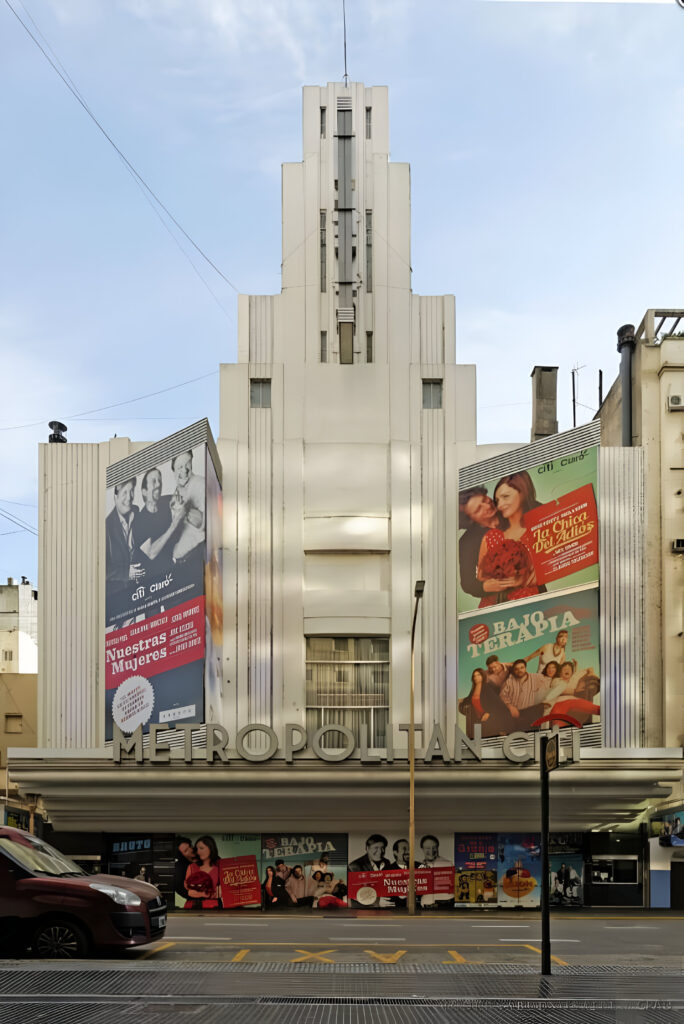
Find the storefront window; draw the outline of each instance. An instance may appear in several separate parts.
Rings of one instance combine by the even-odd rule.
[[[638,862],[637,858],[617,858],[613,859],[602,859],[591,863],[591,880],[593,884],[638,884]]]

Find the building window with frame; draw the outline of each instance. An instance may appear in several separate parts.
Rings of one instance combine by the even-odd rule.
[[[423,398],[422,405],[423,409],[428,409],[437,410],[442,409],[442,380],[423,380],[422,386]]]
[[[328,354],[327,331],[320,331],[320,363],[327,363],[328,359]]]
[[[358,746],[364,727],[369,747],[385,748],[389,716],[389,637],[329,637],[314,636],[306,638],[306,726],[309,736],[323,726],[333,724],[343,725],[351,730]],[[326,749],[334,749],[346,746],[345,735],[331,731],[323,735],[322,746]]]
[[[365,214],[365,253],[366,261],[366,292],[372,292],[373,288],[373,262],[372,239],[372,211],[367,210]]]
[[[250,382],[250,404],[251,408],[271,408],[271,379],[265,380],[252,379]]]
[[[326,139],[327,123],[327,108],[324,106],[320,106],[320,136],[322,139]]]
[[[3,650],[3,660],[6,661],[12,661],[13,659],[13,652],[10,650]]]
[[[5,714],[5,734],[21,734],[23,731],[23,716],[20,714]]]
[[[327,284],[327,240],[326,217],[326,211],[321,209],[319,222],[320,232],[320,292],[326,292]]]
[[[367,363],[373,363],[374,359],[373,338],[373,331],[366,331],[366,359]]]
[[[372,133],[372,107],[365,107],[365,135],[366,139],[371,139]]]

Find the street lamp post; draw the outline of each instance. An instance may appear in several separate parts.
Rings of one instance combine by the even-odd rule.
[[[409,914],[415,915],[416,910],[415,887],[415,635],[419,603],[423,595],[425,587],[425,580],[415,582],[414,595],[415,599],[411,632],[410,671],[410,708],[408,757],[409,761],[409,869],[408,902]]]

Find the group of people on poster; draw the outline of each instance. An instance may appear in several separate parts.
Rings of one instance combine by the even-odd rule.
[[[291,907],[309,907],[315,909],[328,909],[347,906],[347,885],[341,880],[336,878],[335,873],[331,868],[326,854],[322,854],[320,859],[308,863],[289,866],[282,860],[277,860],[274,865],[267,864],[262,883],[262,905],[264,910],[273,910]]]
[[[498,654],[487,655],[483,665],[473,669],[470,678],[470,691],[459,701],[459,710],[465,717],[467,734],[473,737],[475,724],[481,724],[483,737],[503,736],[517,730],[526,731],[536,727],[542,718],[550,718],[557,724],[583,725],[601,710],[596,698],[600,689],[600,680],[593,666],[580,667],[578,660],[566,655],[570,631],[564,628],[558,632],[553,640],[543,644],[527,655],[508,661],[501,660]]]
[[[136,618],[136,592],[142,584],[148,594],[150,585],[171,574],[174,591],[183,583],[201,583],[203,571],[205,528],[205,479],[200,454],[190,449],[173,457],[169,462],[148,468],[140,477],[132,476],[108,489],[108,502],[113,505],[105,520],[106,554],[106,614],[108,627],[119,628]]]
[[[365,850],[349,863],[349,887],[352,906],[405,907],[407,903],[408,880],[410,861],[410,845],[407,838],[399,837],[391,843],[387,837],[379,833],[373,833],[365,840]],[[440,840],[435,834],[425,834],[417,841],[415,865],[417,902],[425,909],[433,909],[448,903],[453,904],[453,862],[440,854]]]

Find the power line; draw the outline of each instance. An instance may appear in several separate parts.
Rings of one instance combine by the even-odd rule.
[[[235,293],[239,295],[239,290],[192,238],[135,168],[105,129],[84,99],[57,57],[53,59],[18,13],[9,0],[5,0],[6,4],[53,69],[108,142],[114,149],[129,171],[137,181],[156,202],[191,245]],[[38,28],[33,18],[30,19],[44,40],[45,38]],[[47,48],[54,52],[46,41]]]
[[[94,413],[116,408],[162,394],[208,378],[217,375],[220,371],[214,370],[207,374],[202,375],[180,383],[128,400],[111,404],[106,406],[92,409],[66,417],[69,419],[76,419],[82,416],[88,416]]]
[[[11,523],[12,525],[17,526],[23,529],[37,537],[39,532],[34,527],[20,519],[5,511],[0,508],[0,515]]]
[[[86,417],[94,413],[116,408],[172,391],[188,385],[208,378],[216,375],[220,372],[217,370],[153,392],[124,401],[70,415],[64,418],[71,420],[78,419],[81,417]],[[23,429],[45,424],[45,420],[41,419],[30,423],[0,427],[0,431],[5,431]]]

